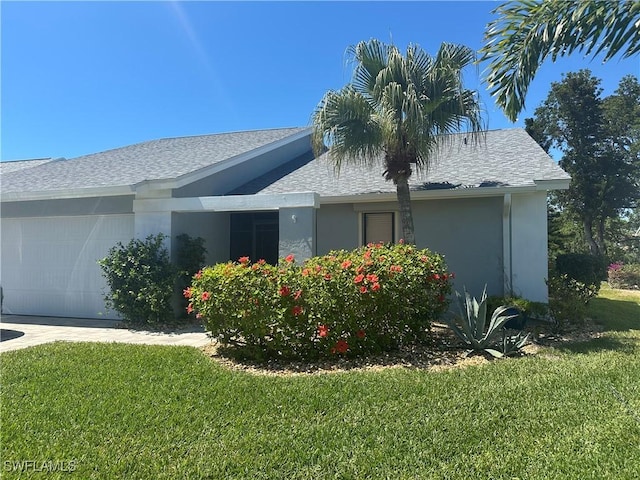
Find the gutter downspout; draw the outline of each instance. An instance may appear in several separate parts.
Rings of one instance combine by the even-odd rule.
[[[512,280],[512,244],[511,239],[512,235],[511,208],[512,202],[511,193],[504,194],[502,226],[503,236],[503,296],[511,295],[513,283]]]

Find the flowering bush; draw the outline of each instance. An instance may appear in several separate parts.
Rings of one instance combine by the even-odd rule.
[[[299,266],[291,255],[281,260],[278,266],[267,265],[262,259],[252,264],[247,256],[236,261],[205,268],[194,277],[192,285],[183,292],[189,300],[188,312],[195,311],[213,336],[225,345],[241,347],[244,353],[255,358],[270,356],[313,358],[337,355],[359,355],[390,350],[404,343],[424,339],[428,334],[431,321],[447,310],[452,274],[448,273],[442,257],[409,245],[372,244],[352,251],[334,251],[324,256],[311,258]]]
[[[630,264],[614,263],[609,266],[608,273],[608,283],[612,288],[625,289],[640,289],[640,264]]]

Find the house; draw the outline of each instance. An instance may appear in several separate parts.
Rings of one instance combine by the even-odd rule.
[[[4,293],[4,313],[112,319],[116,313],[105,311],[103,297],[105,282],[97,262],[117,243],[162,232],[169,236],[168,243],[182,233],[205,238],[209,264],[235,259],[242,255],[273,261],[292,252],[298,260],[339,248],[350,249],[372,241],[398,241],[401,231],[394,185],[382,178],[382,168],[369,169],[345,165],[337,176],[325,155],[315,158],[310,148],[310,128],[285,128],[155,140],[71,159],[45,159],[1,164],[1,258],[0,283]],[[456,273],[456,287],[479,295],[485,283],[491,295],[511,291],[535,301],[547,301],[547,191],[568,188],[570,177],[521,129],[487,131],[479,143],[468,142],[465,134],[454,135],[427,176],[414,173],[410,181],[417,245],[445,255],[449,268]]]

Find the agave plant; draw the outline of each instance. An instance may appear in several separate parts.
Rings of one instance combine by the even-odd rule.
[[[519,334],[508,338],[503,327],[510,319],[515,318],[518,314],[512,314],[513,310],[506,306],[499,306],[493,313],[488,325],[486,321],[487,311],[487,298],[485,285],[480,302],[470,295],[465,288],[464,296],[456,291],[456,295],[460,312],[460,318],[447,319],[447,323],[457,336],[474,350],[479,351],[483,350],[495,357],[502,357],[512,353],[523,346],[529,336],[523,337]],[[502,353],[496,348],[502,342]]]

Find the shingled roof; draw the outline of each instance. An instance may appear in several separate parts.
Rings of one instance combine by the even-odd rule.
[[[487,131],[476,143],[470,142],[466,134],[456,134],[440,152],[429,172],[415,172],[410,179],[410,188],[414,191],[492,187],[534,187],[536,181],[566,180],[571,179],[522,128]],[[297,159],[281,167],[267,176],[255,180],[235,190],[231,194],[272,194],[311,191],[317,193],[322,197],[334,197],[384,193],[395,193],[395,185],[383,178],[382,158],[377,159],[372,167],[344,163],[337,175],[327,153],[313,159]]]
[[[2,168],[2,194],[17,192],[21,193],[121,187],[130,187],[145,181],[173,179],[237,156],[241,155],[305,131],[305,128],[283,128],[163,139],[150,141],[66,160],[51,161],[26,169]]]

